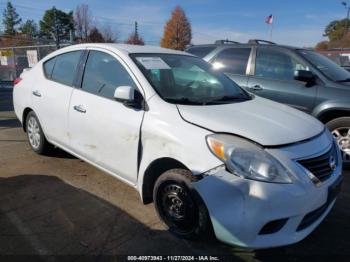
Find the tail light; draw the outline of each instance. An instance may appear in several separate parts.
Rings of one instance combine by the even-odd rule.
[[[17,78],[13,81],[13,85],[15,86],[23,79],[19,77]]]

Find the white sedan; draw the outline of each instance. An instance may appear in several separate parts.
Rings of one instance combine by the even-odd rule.
[[[15,81],[14,94],[14,104],[16,115],[22,123],[32,149],[39,154],[45,154],[53,145],[59,147],[123,181],[138,190],[144,204],[153,202],[161,219],[172,233],[185,238],[196,238],[214,234],[220,240],[230,244],[252,248],[264,248],[290,244],[302,240],[316,228],[329,212],[334,204],[342,182],[342,165],[339,150],[331,135],[319,121],[308,115],[283,105],[249,94],[201,59],[183,52],[147,46],[133,46],[117,44],[86,44],[67,47],[51,53],[30,70],[25,72]]]

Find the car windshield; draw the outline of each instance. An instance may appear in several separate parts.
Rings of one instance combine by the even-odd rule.
[[[244,101],[252,98],[248,94],[235,83],[222,73],[215,70],[210,64],[199,58],[185,55],[167,54],[132,54],[131,57],[156,91],[164,100],[170,103],[180,104],[203,105],[223,104]]]
[[[298,51],[301,55],[318,69],[327,77],[332,80],[338,82],[350,82],[350,73],[346,70],[341,67],[331,60],[323,55],[317,53],[313,51],[305,50],[298,50]]]

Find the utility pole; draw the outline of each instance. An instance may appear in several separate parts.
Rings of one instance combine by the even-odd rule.
[[[135,38],[138,38],[138,25],[137,21],[135,21],[135,25],[134,34]]]
[[[56,48],[59,49],[60,47],[60,43],[59,30],[57,22],[57,14],[56,9],[57,8],[53,7],[54,15],[54,26],[56,42]]]
[[[350,11],[350,7],[348,3],[349,2],[343,1],[342,4],[345,8],[347,11],[346,21],[343,37],[343,42],[345,45],[347,35],[349,28],[349,19]]]

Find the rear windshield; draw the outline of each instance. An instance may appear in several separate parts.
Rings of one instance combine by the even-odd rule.
[[[208,46],[206,47],[201,47],[197,46],[199,47],[191,47],[185,51],[187,51],[187,52],[199,57],[203,58],[204,57],[209,54],[209,53],[215,49],[215,47]]]

